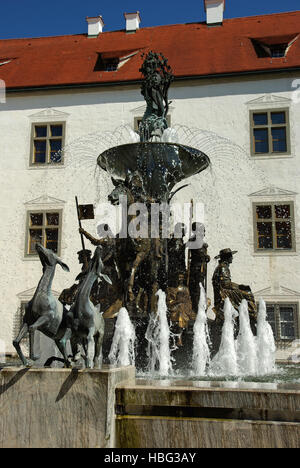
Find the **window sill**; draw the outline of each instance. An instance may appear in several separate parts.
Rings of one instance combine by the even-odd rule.
[[[22,260],[25,261],[40,261],[40,259],[38,255],[25,255]]]
[[[284,257],[291,256],[296,257],[294,256],[299,256],[299,253],[296,251],[273,251],[269,252],[253,252],[252,256],[253,255],[255,257],[263,257],[278,256],[278,257],[282,256]]]
[[[27,168],[27,169],[32,170],[47,170],[51,168],[52,169],[64,169],[66,166],[62,163],[58,164],[48,164],[30,165]]]
[[[294,155],[290,154],[280,153],[282,154],[268,154],[270,155],[265,154],[261,155],[257,155],[251,154],[250,157],[251,159],[260,160],[279,159],[289,159],[294,158]]]

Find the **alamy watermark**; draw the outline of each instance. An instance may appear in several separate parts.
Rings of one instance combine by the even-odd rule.
[[[5,81],[0,79],[0,104],[5,104],[6,102],[6,85]]]
[[[202,247],[204,241],[205,231],[204,223],[205,219],[204,204],[199,202],[195,204],[191,203],[175,203],[171,205],[167,203],[153,203],[149,204],[141,203],[132,203],[129,206],[127,196],[121,194],[118,205],[112,205],[108,203],[100,203],[97,208],[96,215],[99,220],[97,223],[97,233],[100,238],[108,237],[113,238],[117,237],[123,239],[130,237],[134,239],[145,239],[149,238],[154,239],[187,238],[187,248],[192,250]]]

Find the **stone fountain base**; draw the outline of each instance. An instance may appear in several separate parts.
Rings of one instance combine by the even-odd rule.
[[[102,370],[84,371],[73,371],[66,369],[45,369],[5,368],[0,371],[0,448],[109,448],[115,446],[115,426],[114,422],[115,388],[118,383],[135,378],[135,367],[129,367],[112,369],[106,366]]]
[[[116,390],[117,416],[116,425],[117,447],[128,448],[299,448],[300,434],[300,384],[266,384],[226,382],[149,381],[137,380],[135,384],[120,385]]]
[[[158,381],[135,380],[135,367],[115,368],[104,367],[102,371],[72,371],[65,369],[45,369],[5,368],[0,371],[0,448],[200,448],[237,447],[262,448],[299,448],[300,432],[300,384],[259,384],[240,382],[224,382]]]

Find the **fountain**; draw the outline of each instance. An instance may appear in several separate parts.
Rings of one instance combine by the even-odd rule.
[[[134,346],[136,338],[135,331],[130,319],[127,311],[124,307],[119,310],[118,316],[115,327],[115,331],[111,348],[109,355],[109,360],[113,366],[127,366],[135,364],[135,355]]]
[[[110,204],[121,208],[122,224],[116,236],[107,226],[107,235],[97,239],[80,227],[80,234],[97,247],[93,257],[85,261],[77,284],[62,293],[60,299],[63,304],[56,304],[57,323],[54,332],[50,312],[46,321],[34,295],[21,333],[14,343],[24,365],[29,364],[20,349],[20,341],[34,328],[46,332],[64,356],[59,360],[72,370],[54,369],[42,378],[30,371],[11,379],[4,373],[4,392],[25,376],[32,393],[35,389],[30,380],[36,378],[44,386],[30,401],[34,401],[49,388],[50,399],[39,406],[49,411],[61,404],[61,411],[69,412],[70,404],[81,422],[83,408],[89,407],[91,401],[92,433],[101,433],[101,446],[126,448],[159,447],[194,447],[271,446],[292,446],[299,435],[299,385],[294,382],[290,386],[274,380],[274,374],[281,374],[275,364],[275,345],[272,330],[266,319],[266,305],[261,299],[258,311],[250,286],[233,284],[229,267],[235,252],[224,248],[215,259],[219,260],[213,279],[215,301],[212,315],[206,295],[208,254],[202,225],[193,222],[193,212],[189,220],[190,226],[179,225],[170,237],[170,202],[177,193],[187,187],[187,179],[211,169],[211,161],[207,154],[192,144],[198,133],[184,127],[168,129],[167,116],[169,107],[168,90],[172,80],[171,68],[163,55],[149,51],[140,70],[143,76],[142,93],[148,105],[137,134],[124,126],[97,158],[98,168],[109,176],[114,187],[108,197]],[[106,324],[104,358],[111,365],[100,370],[104,320]],[[45,271],[50,268],[47,258],[52,256],[50,252],[37,247]],[[52,395],[51,379],[54,374],[61,388],[57,395]],[[95,370],[81,371],[76,367],[81,353],[87,367]],[[55,255],[49,277],[52,281],[56,263],[68,267]],[[186,265],[184,235],[189,238],[188,269]],[[125,132],[131,142],[122,142],[119,137]],[[212,135],[204,134],[203,142],[211,141]],[[64,371],[68,373],[65,381],[61,381]],[[100,444],[89,438],[87,444]],[[181,134],[185,134],[185,143],[181,142]],[[133,376],[135,364],[138,379]],[[69,392],[65,407],[62,402]],[[79,396],[82,407],[76,406]],[[57,422],[49,412],[50,421]],[[71,355],[66,352],[70,343]],[[33,322],[36,315],[41,322]]]

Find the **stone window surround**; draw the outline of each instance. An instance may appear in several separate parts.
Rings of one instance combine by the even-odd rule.
[[[24,255],[24,259],[29,260],[39,260],[38,254],[31,254],[28,252],[29,234],[29,222],[31,213],[59,213],[58,239],[58,251],[55,255],[61,256],[62,244],[62,231],[63,215],[63,211],[61,207],[57,208],[53,207],[47,207],[39,208],[35,206],[31,209],[27,207],[26,214],[25,238]]]
[[[277,94],[271,94],[267,93],[249,101],[245,102],[246,111],[245,118],[245,129],[247,137],[245,140],[245,148],[249,148],[248,158],[252,160],[281,160],[279,159],[287,160],[296,157],[296,149],[295,145],[296,137],[296,126],[295,117],[293,111],[293,101],[284,94],[283,93]],[[275,112],[279,112],[282,110],[287,110],[289,118],[288,129],[289,127],[289,154],[285,153],[257,154],[252,154],[252,130],[251,113],[261,113],[265,111]]]
[[[34,132],[36,126],[46,126],[48,127],[58,125],[62,125],[62,148],[64,148],[66,139],[66,121],[61,120],[59,121],[48,119],[50,120],[44,121],[35,121],[31,123],[30,149],[30,153],[29,166],[30,169],[35,169],[39,168],[39,169],[64,167],[64,154],[62,150],[61,162],[52,164],[48,162],[44,163],[36,163],[33,161],[34,153],[34,144],[35,136]],[[49,141],[52,137],[48,136],[44,138],[47,140],[47,148],[49,151]]]
[[[280,316],[280,307],[284,306],[288,306],[293,307],[294,311],[294,319],[295,335],[294,339],[299,339],[300,335],[300,330],[299,325],[300,327],[299,314],[299,302],[295,300],[288,301],[284,299],[273,301],[269,298],[265,301],[267,306],[275,305],[275,319],[276,333],[275,338],[276,342],[284,342],[290,340],[287,338],[281,338],[280,333],[280,327],[281,323]]]
[[[259,158],[263,157],[266,158],[270,157],[275,158],[289,156],[291,156],[291,148],[290,125],[290,113],[289,108],[283,108],[277,107],[275,108],[265,108],[254,110],[250,109],[250,118],[249,116],[250,124],[250,151],[251,157]],[[271,128],[279,128],[281,127],[286,127],[286,139],[287,151],[283,152],[271,152]],[[255,128],[268,128],[269,140],[269,153],[256,153],[254,146],[254,132],[253,134]],[[270,117],[271,113],[279,113],[284,112],[286,116],[286,120],[285,124],[279,124],[273,125],[270,121]],[[262,114],[264,113],[268,114],[268,124],[259,126],[254,125],[253,118],[253,114]]]
[[[285,256],[290,256],[294,257],[300,255],[300,233],[297,222],[297,209],[296,196],[299,194],[290,190],[280,188],[273,185],[269,186],[248,195],[250,202],[250,209],[252,221],[252,232],[249,240],[253,258],[254,257]],[[271,203],[280,203],[278,204],[292,203],[294,208],[294,239],[295,243],[294,245],[295,249],[291,251],[274,250],[270,251],[257,251],[256,246],[256,239],[255,235],[256,231],[256,218],[254,209],[254,205],[259,204],[269,204]]]
[[[295,227],[296,224],[295,219],[295,205],[294,200],[283,199],[279,199],[275,198],[262,200],[252,200],[253,226],[253,238],[254,256],[279,256],[298,255],[297,248],[296,236]],[[269,249],[258,249],[257,244],[257,229],[256,222],[257,224],[256,213],[256,206],[269,205],[274,205],[277,204],[282,205],[286,204],[291,206],[291,220],[292,242],[292,249],[275,249],[277,248]]]

